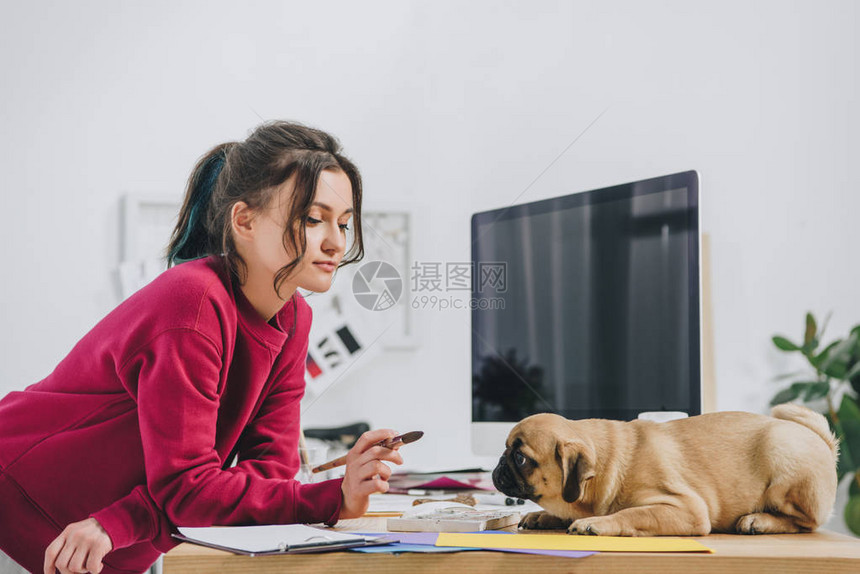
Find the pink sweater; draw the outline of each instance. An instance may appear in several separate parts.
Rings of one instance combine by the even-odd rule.
[[[106,558],[104,572],[141,572],[177,542],[169,536],[175,526],[336,522],[342,501],[340,479],[306,486],[292,480],[299,466],[298,451],[299,419],[312,310],[298,293],[276,316],[278,329],[259,316],[238,288],[232,286],[221,259],[212,257],[177,265],[124,302],[94,327],[46,379],[19,392],[9,393],[0,403],[0,549],[27,568],[41,572],[46,546],[70,523],[94,516],[109,534],[115,548]],[[235,454],[239,464],[229,466]]]

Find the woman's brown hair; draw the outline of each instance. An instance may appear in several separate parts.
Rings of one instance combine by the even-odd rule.
[[[344,156],[339,141],[325,132],[293,122],[275,121],[262,124],[244,141],[220,144],[200,158],[189,178],[184,201],[167,250],[168,265],[172,266],[189,260],[212,255],[223,255],[229,272],[243,284],[248,267],[236,250],[231,231],[231,212],[234,204],[242,200],[253,210],[263,209],[269,205],[283,183],[294,176],[294,190],[290,199],[283,239],[285,248],[298,255],[277,273],[273,285],[276,292],[301,261],[306,251],[304,227],[315,193],[321,172],[325,170],[340,170],[348,177],[352,188],[354,241],[341,262],[340,267],[359,261],[364,254],[361,226],[362,182],[356,166]]]

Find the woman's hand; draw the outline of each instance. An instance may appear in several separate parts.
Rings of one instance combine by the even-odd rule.
[[[402,457],[397,451],[402,442],[392,449],[374,445],[379,442],[396,436],[395,432],[389,428],[365,432],[359,439],[347,455],[346,471],[342,485],[343,502],[339,516],[340,519],[358,518],[366,512],[369,506],[369,496],[374,493],[383,493],[388,491],[389,485],[387,481],[393,471],[381,461],[385,460],[402,465]]]
[[[103,569],[102,560],[107,553],[111,551],[113,546],[109,536],[95,518],[89,518],[83,521],[69,524],[57,538],[47,547],[44,564],[44,574],[55,574],[55,568],[62,574],[74,574],[87,573],[97,574]]]

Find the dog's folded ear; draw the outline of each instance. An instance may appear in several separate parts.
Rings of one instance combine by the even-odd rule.
[[[558,442],[557,449],[557,456],[562,472],[562,497],[565,502],[572,503],[579,499],[585,482],[594,477],[594,451],[582,441],[576,440],[567,440]]]

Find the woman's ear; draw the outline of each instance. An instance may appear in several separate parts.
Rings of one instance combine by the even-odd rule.
[[[252,239],[254,232],[254,228],[253,223],[255,218],[255,214],[244,201],[238,201],[231,207],[231,224],[234,240],[241,240],[248,241]]]

